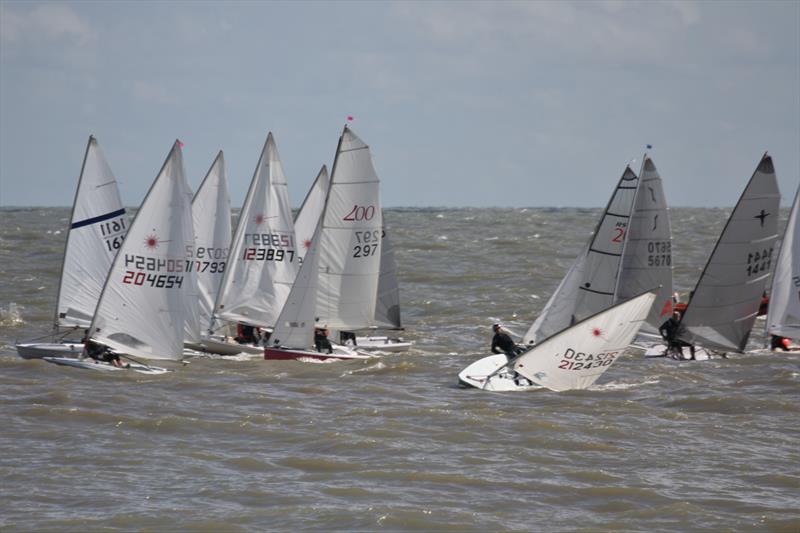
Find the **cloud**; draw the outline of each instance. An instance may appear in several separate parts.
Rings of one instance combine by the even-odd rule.
[[[138,80],[133,83],[132,90],[132,94],[138,99],[148,103],[173,105],[179,103],[179,99],[174,93],[163,86],[149,82]]]
[[[43,41],[48,44],[57,43],[86,47],[96,42],[98,36],[87,21],[66,4],[48,4],[40,5],[28,11],[14,10],[7,4],[0,4],[0,41],[6,44],[20,44],[39,43]]]

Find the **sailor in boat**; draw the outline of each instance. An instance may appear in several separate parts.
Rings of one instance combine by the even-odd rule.
[[[314,333],[314,340],[315,346],[318,352],[326,351],[329,355],[333,353],[333,347],[328,337],[329,332],[325,326],[321,328],[315,328]]]
[[[681,323],[681,311],[675,310],[670,318],[665,321],[659,328],[659,332],[667,344],[667,348],[665,355],[670,352],[683,358],[683,347],[690,347],[690,360],[695,360],[695,346],[679,338],[684,328]]]
[[[108,363],[116,367],[126,367],[122,363],[119,355],[113,352],[106,346],[91,340],[88,328],[82,340],[84,347],[83,356],[87,356],[95,361]]]
[[[494,334],[492,340],[491,351],[496,354],[505,353],[509,361],[525,350],[523,347],[518,346],[511,337],[508,331],[503,328],[500,324],[494,324],[492,327]]]
[[[234,340],[240,344],[249,344],[258,345],[260,338],[260,333],[259,328],[243,323],[239,323],[237,326],[237,335]]]
[[[777,335],[771,335],[770,349],[774,351],[780,350],[785,352],[796,351],[800,351],[800,346],[792,345],[792,339],[784,337]]]
[[[491,352],[497,354],[504,353],[509,362],[519,354],[525,351],[525,348],[516,344],[513,340],[508,331],[503,328],[500,324],[494,324],[492,327],[494,334],[492,339]],[[531,382],[509,367],[498,376],[513,380],[519,386],[530,386]]]

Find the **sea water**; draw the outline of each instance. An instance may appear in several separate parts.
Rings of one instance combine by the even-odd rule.
[[[749,353],[706,362],[647,360],[632,352],[618,360],[590,390],[559,393],[544,390],[501,394],[457,387],[457,372],[488,352],[492,323],[500,322],[519,334],[528,328],[593,230],[600,209],[387,209],[399,269],[405,336],[416,343],[410,351],[373,360],[323,364],[197,358],[167,376],[91,372],[17,358],[13,343],[48,334],[52,321],[69,209],[0,209],[0,451],[0,529],[4,531],[167,530],[191,531],[340,530],[490,531],[495,530],[562,531],[800,531],[800,355]],[[692,290],[730,209],[672,209],[675,290]],[[748,349],[764,346],[763,317],[757,321]]]

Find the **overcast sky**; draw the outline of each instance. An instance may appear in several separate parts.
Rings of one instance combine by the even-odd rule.
[[[119,182],[125,205],[138,206],[176,138],[182,139],[189,182],[196,188],[220,148],[225,152],[233,207],[241,205],[267,133],[273,131],[289,182],[291,203],[298,207],[322,164],[331,164],[339,134],[348,115],[355,117],[351,127],[372,149],[385,206],[604,206],[628,160],[637,172],[646,143],[663,178],[669,203],[674,206],[733,206],[765,150],[773,155],[785,206],[791,202],[800,177],[800,1],[725,2],[454,2],[19,2],[0,0],[0,206],[71,205],[88,135],[96,135]]]

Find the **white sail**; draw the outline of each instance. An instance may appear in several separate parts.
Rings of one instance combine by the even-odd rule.
[[[196,193],[192,203],[192,210],[195,234],[195,243],[194,256],[197,275],[199,296],[197,313],[199,325],[196,334],[211,327],[213,309],[226,267],[231,241],[231,211],[223,152],[220,151],[211,166]]]
[[[298,257],[302,260],[311,245],[311,241],[321,213],[323,209],[329,184],[329,178],[326,165],[323,165],[307,194],[303,202],[294,223],[296,238]]]
[[[285,304],[278,318],[270,340],[273,346],[306,349],[314,345],[314,334],[319,276],[319,244],[322,221],[318,220],[316,231],[312,234],[311,243]]]
[[[576,258],[539,315],[533,323],[523,338],[523,344],[529,344],[538,342],[564,329],[570,325],[574,312],[578,294],[578,289],[585,265],[587,244],[584,249]]]
[[[767,329],[770,334],[797,339],[800,338],[800,218],[798,214],[800,199],[800,186],[795,195],[790,214],[787,223],[774,273],[774,278],[770,295],[767,322]]]
[[[743,352],[757,315],[763,293],[769,278],[774,258],[774,244],[777,238],[777,223],[780,197],[772,158],[765,154],[751,178],[727,222],[697,284],[682,318],[683,333],[679,336],[682,340],[708,348]]]
[[[89,327],[108,272],[128,229],[128,222],[121,200],[116,180],[95,138],[90,135],[76,192],[69,226],[56,307],[56,325],[62,327]]]
[[[647,290],[657,290],[656,300],[647,319],[640,330],[650,333],[657,333],[659,326],[672,314],[673,275],[671,257],[671,249],[672,239],[670,218],[660,176],[651,158],[645,154],[640,175],[640,182],[634,204],[624,249],[616,297],[616,301],[623,301],[633,297]]]
[[[576,389],[584,389],[592,385],[622,354],[635,336],[650,310],[655,299],[655,293],[649,292],[613,306],[549,338],[517,358],[512,365],[514,370],[531,381],[555,391],[562,391]]]
[[[120,352],[140,357],[158,359],[181,359],[189,294],[196,294],[196,279],[193,261],[190,252],[193,246],[193,234],[191,204],[192,195],[185,177],[180,142],[176,141],[136,215],[109,273],[92,322],[91,335],[93,339]]]
[[[382,216],[380,200],[379,179],[374,169],[368,146],[346,126],[340,139],[332,172],[331,182],[322,219],[319,265],[319,285],[317,301],[317,314],[320,324],[333,329],[354,330],[373,326],[375,322],[375,307],[380,269]]]
[[[246,323],[254,326],[267,327],[274,326],[297,274],[299,261],[296,246],[295,233],[289,201],[287,182],[272,134],[270,132],[265,143],[244,204],[240,214],[223,280],[215,307],[216,316],[229,321]]]
[[[394,256],[394,247],[384,225],[382,233],[380,268],[375,315],[376,324],[381,327],[402,329],[400,307],[400,294],[396,262]]]
[[[638,178],[630,168],[626,166],[591,238],[570,268],[540,315],[523,338],[524,343],[538,342],[580,320],[612,305],[616,290],[622,252],[627,233],[628,224],[638,184]]]

